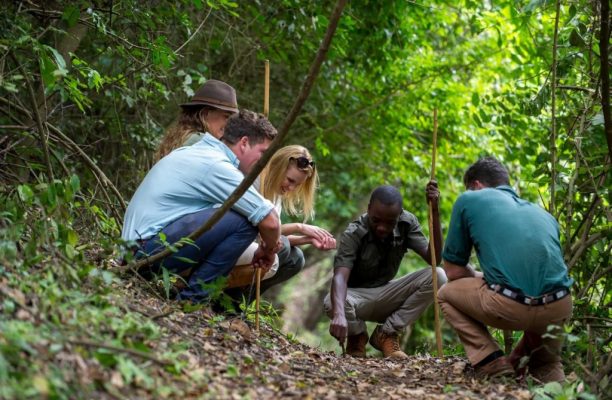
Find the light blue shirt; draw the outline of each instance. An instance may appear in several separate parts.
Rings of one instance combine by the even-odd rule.
[[[130,241],[152,237],[170,223],[186,215],[205,209],[219,207],[243,180],[244,176],[238,168],[239,161],[233,152],[223,143],[208,133],[199,142],[191,146],[178,148],[155,164],[146,176],[131,199],[125,215],[122,236],[124,240]],[[251,186],[240,199],[233,205],[232,209],[243,215],[256,227],[274,208],[273,204],[262,196]]]

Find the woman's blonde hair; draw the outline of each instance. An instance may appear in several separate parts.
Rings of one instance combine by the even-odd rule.
[[[175,149],[182,146],[191,134],[198,132],[208,132],[208,125],[206,121],[206,117],[209,111],[213,109],[212,107],[205,106],[201,107],[184,107],[176,122],[171,125],[167,130],[154,156],[155,163]]]
[[[318,184],[318,175],[313,162],[304,168],[297,167],[297,159],[301,157],[305,157],[312,162],[312,156],[306,148],[298,145],[291,145],[279,149],[272,157],[260,175],[260,193],[267,199],[275,203],[281,198],[283,210],[290,215],[304,215],[304,221],[314,218],[314,202],[315,194]],[[286,176],[286,171],[292,165],[307,174],[306,180],[293,191],[282,196],[280,192],[280,188]]]

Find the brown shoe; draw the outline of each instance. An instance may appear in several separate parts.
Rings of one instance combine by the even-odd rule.
[[[396,333],[390,334],[383,332],[381,325],[378,325],[375,329],[370,337],[369,341],[372,346],[383,353],[384,357],[397,358],[409,358],[401,349],[399,345],[398,335]]]
[[[367,332],[363,332],[356,335],[351,335],[347,337],[346,355],[347,354],[354,357],[366,357],[366,345],[368,341],[368,337]]]
[[[512,376],[516,373],[514,369],[508,360],[505,356],[501,356],[490,362],[482,366],[475,368],[475,374],[476,378],[481,379],[493,378],[497,377],[506,376]]]

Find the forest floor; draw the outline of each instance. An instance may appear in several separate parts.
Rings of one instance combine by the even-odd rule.
[[[149,316],[162,326],[165,333],[157,347],[165,348],[163,341],[170,343],[180,341],[189,343],[188,348],[180,357],[187,361],[184,379],[165,377],[182,386],[183,398],[222,398],[237,399],[248,398],[267,399],[290,398],[335,399],[528,399],[532,396],[527,387],[510,380],[480,381],[475,379],[466,359],[458,357],[437,358],[427,355],[414,355],[405,360],[396,361],[375,357],[360,359],[324,351],[301,344],[262,322],[258,335],[252,322],[239,317],[229,318],[214,314],[207,309],[186,313],[144,292],[133,293],[125,300],[131,304],[128,308]],[[148,397],[146,393],[129,393],[119,390],[130,397]],[[161,369],[160,374],[168,373]]]

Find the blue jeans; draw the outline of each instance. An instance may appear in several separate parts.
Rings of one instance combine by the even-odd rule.
[[[207,284],[222,276],[227,276],[244,250],[255,240],[258,230],[243,216],[234,211],[230,210],[208,231],[195,240],[195,244],[186,244],[173,254],[153,265],[156,270],[162,266],[175,273],[180,273],[189,269],[193,268],[188,280],[188,286],[180,292],[178,298],[198,303],[206,301],[208,297],[208,292],[202,288],[202,283]],[[215,213],[217,209],[205,209],[194,213],[186,215],[172,222],[160,231],[166,236],[166,241],[172,244],[187,236],[202,225]],[[145,242],[143,249],[145,253],[150,255],[160,252],[165,246],[160,242],[159,233]]]

